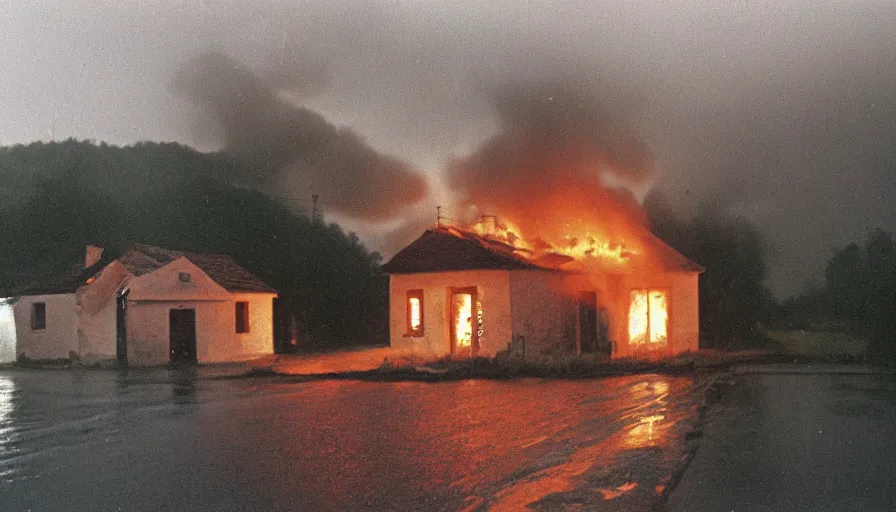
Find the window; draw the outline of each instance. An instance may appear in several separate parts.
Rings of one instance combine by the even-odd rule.
[[[187,283],[191,282],[191,275],[187,272],[179,272],[179,281]]]
[[[249,302],[235,302],[236,333],[249,333]]]
[[[46,306],[45,302],[36,302],[32,304],[31,313],[31,330],[44,330],[46,327]]]
[[[632,290],[629,314],[629,337],[631,345],[645,346],[649,349],[665,346],[668,340],[667,329],[668,316],[666,292],[658,290]]]
[[[407,292],[407,332],[406,336],[413,336],[418,337],[423,336],[424,321],[423,310],[423,290],[412,290]]]

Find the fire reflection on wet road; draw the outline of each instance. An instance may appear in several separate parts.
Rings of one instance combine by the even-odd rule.
[[[439,384],[326,381],[287,384],[276,380],[207,380],[168,370],[139,372],[5,371],[0,380],[0,509],[159,509],[224,510],[244,508],[275,510],[408,509],[421,510],[602,509],[613,510],[647,509],[684,453],[684,437],[695,417],[693,383],[691,378],[645,375],[592,380],[474,380]]]

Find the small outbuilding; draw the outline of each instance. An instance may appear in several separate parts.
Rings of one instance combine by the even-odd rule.
[[[155,365],[173,362],[201,363],[245,360],[273,353],[273,300],[277,295],[274,290],[235,262],[230,256],[177,251],[146,245],[136,245],[112,261],[103,260],[101,248],[88,247],[83,265],[48,285],[29,287],[4,300],[0,307],[0,356],[28,360],[72,359],[86,361],[115,360],[133,365]]]
[[[562,254],[526,252],[506,242],[453,227],[440,226],[427,231],[383,266],[390,275],[390,346],[406,350],[464,356],[493,355],[506,350],[528,354],[595,354],[613,358],[631,356],[657,357],[698,350],[699,340],[699,303],[698,278],[703,269],[645,230],[639,245],[650,257],[633,255],[625,264],[605,264],[599,257],[581,261]]]

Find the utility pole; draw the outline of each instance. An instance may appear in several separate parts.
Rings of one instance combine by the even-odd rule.
[[[440,213],[441,207],[442,206],[437,206],[437,227],[441,227],[441,220],[442,218]]]
[[[313,224],[317,223],[317,219],[318,201],[319,195],[317,194],[313,194],[312,197],[312,201],[313,203],[311,217],[312,224]]]

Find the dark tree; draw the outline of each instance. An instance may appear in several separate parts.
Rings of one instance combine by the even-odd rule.
[[[868,262],[862,250],[857,244],[853,243],[842,249],[836,250],[833,256],[829,261],[825,271],[826,285],[831,317],[844,322],[849,332],[860,333],[865,325],[868,311],[869,276]]]
[[[890,234],[878,229],[869,235],[865,248],[868,264],[868,318],[870,339],[869,350],[873,356],[891,360],[896,359],[896,249]]]
[[[765,241],[758,230],[745,219],[729,216],[710,206],[704,206],[692,220],[682,220],[672,213],[661,198],[652,197],[647,203],[648,214],[655,233],[680,252],[707,268],[700,278],[700,322],[702,347],[732,347],[755,343],[759,340],[758,327],[767,317],[774,300],[765,283],[767,274]]]

